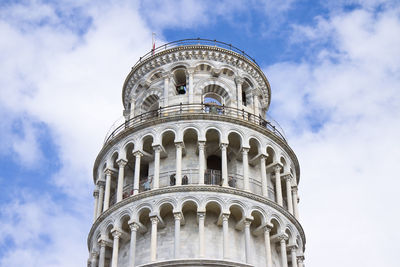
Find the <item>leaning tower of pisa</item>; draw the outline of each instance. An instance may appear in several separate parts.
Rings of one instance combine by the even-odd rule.
[[[277,123],[266,115],[271,101],[271,90],[268,80],[255,61],[243,51],[231,45],[213,40],[197,39],[187,39],[169,43],[157,48],[140,58],[128,75],[122,87],[123,120],[112,127],[96,159],[93,170],[94,188],[94,221],[87,240],[89,252],[88,267],[174,266],[233,266],[304,267],[305,234],[299,221],[298,200],[298,188],[300,173],[298,160]]]

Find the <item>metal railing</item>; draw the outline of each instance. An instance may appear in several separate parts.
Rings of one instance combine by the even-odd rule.
[[[215,40],[199,38],[192,38],[188,39],[183,39],[167,43],[157,47],[151,50],[139,59],[132,68],[134,68],[142,62],[147,59],[158,53],[166,50],[172,48],[182,46],[197,45],[212,46],[226,49],[234,52],[240,55],[245,57],[253,62],[258,66],[257,62],[243,50],[236,47],[231,44]]]
[[[218,105],[210,103],[190,104],[182,104],[181,104],[164,107],[160,107],[159,109],[143,113],[124,122],[117,126],[113,126],[105,138],[104,146],[116,136],[125,130],[137,127],[141,124],[159,118],[170,118],[182,116],[187,114],[193,116],[197,115],[208,116],[215,120],[219,118],[233,118],[252,123],[259,126],[264,127],[281,139],[286,142],[286,139],[283,131],[276,122],[271,122],[273,121],[263,119],[261,116],[257,116],[242,109],[242,110],[236,108]]]

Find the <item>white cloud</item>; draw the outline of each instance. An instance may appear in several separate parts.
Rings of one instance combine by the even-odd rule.
[[[312,58],[304,58],[301,63],[288,62],[275,64],[266,69],[266,74],[272,82],[272,93],[273,113],[289,132],[289,141],[299,157],[302,173],[300,186],[301,200],[301,218],[308,238],[307,251],[307,266],[397,266],[395,243],[400,234],[387,225],[399,223],[396,191],[400,184],[397,178],[395,167],[400,160],[399,146],[400,126],[399,122],[400,112],[400,59],[400,45],[399,40],[400,22],[398,9],[385,9],[377,13],[367,10],[357,10],[335,14],[327,19],[319,18],[314,26],[295,27],[296,38],[302,35],[304,43],[310,45],[310,39],[315,46],[311,45],[311,51],[315,52]],[[319,128],[314,128],[311,124],[314,117],[321,124]],[[329,39],[331,47],[321,47],[317,45]],[[333,252],[335,260],[327,261],[331,257]]]

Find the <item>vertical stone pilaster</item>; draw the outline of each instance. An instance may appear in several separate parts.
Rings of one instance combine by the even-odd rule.
[[[284,176],[284,178],[286,181],[286,189],[287,201],[288,209],[289,213],[293,214],[293,205],[292,196],[291,183],[292,177],[291,175],[288,175]]]
[[[97,182],[99,189],[99,198],[97,207],[96,220],[99,217],[103,210],[102,210],[104,202],[104,191],[105,185],[104,181],[99,181]]]
[[[222,172],[222,186],[228,187],[228,175],[227,158],[227,150],[228,144],[222,143],[220,145],[221,150],[221,154]]]
[[[156,216],[150,218],[151,222],[151,243],[150,254],[150,258],[151,262],[152,262],[156,261],[157,257],[157,228],[159,220]]]
[[[181,185],[182,183],[182,155],[183,143],[179,142],[180,143],[175,143],[176,149],[176,185]]]
[[[266,225],[264,228],[264,239],[265,243],[266,259],[266,267],[272,267],[272,258],[271,245],[270,236],[270,232],[273,226],[271,225]]]
[[[143,155],[144,154],[139,151],[137,151],[134,153],[135,159],[135,163],[134,180],[133,191],[133,195],[135,195],[139,193],[139,188],[140,170],[140,166],[141,158]]]
[[[250,240],[250,225],[252,221],[253,220],[247,219],[245,219],[244,223],[245,241],[245,253],[246,263],[251,263]]]
[[[154,152],[154,172],[153,189],[158,189],[159,187],[159,182],[160,164],[160,158],[161,148],[158,144],[158,146],[153,146]]]
[[[205,165],[204,158],[205,160],[205,143],[204,141],[200,141],[198,142],[199,152],[199,185],[204,185],[204,181]]]
[[[119,241],[121,236],[121,232],[115,229],[112,232],[113,237],[113,241],[112,258],[111,267],[118,267],[118,263],[119,245]]]
[[[109,207],[110,197],[111,183],[111,179],[112,171],[110,169],[106,169],[105,173],[106,177],[105,193],[104,202],[104,209],[103,211],[107,210]]]
[[[96,186],[96,188],[93,193],[94,201],[94,212],[93,216],[94,218],[94,222],[97,218],[97,214],[99,202],[99,193],[98,186]]]
[[[179,259],[180,257],[180,225],[182,217],[182,215],[179,211],[178,213],[174,213],[174,218],[175,226],[174,224],[175,229],[174,236],[174,257],[175,259]]]
[[[117,202],[120,202],[123,198],[123,194],[124,176],[124,170],[127,163],[127,161],[122,159],[120,159],[117,163],[119,166],[118,176],[117,187]]]
[[[248,172],[248,154],[249,148],[242,148],[242,155],[243,161],[242,159],[243,167],[243,174],[244,190],[246,191],[250,191],[249,177]]]
[[[287,255],[286,248],[286,243],[287,235],[285,234],[283,234],[279,236],[278,239],[280,243],[281,257],[282,262],[283,266],[284,267],[288,267]]]
[[[100,240],[99,243],[100,241],[100,246],[99,263],[99,267],[105,267],[105,254],[106,244],[105,240]]]
[[[204,233],[205,212],[200,212],[196,213],[198,214],[199,232],[199,254],[200,258],[206,257],[205,256],[205,231]]]
[[[281,179],[280,174],[281,166],[278,165],[274,167],[275,177],[275,187],[277,202],[279,205],[283,206],[282,191],[281,183]]]
[[[299,216],[298,203],[298,190],[297,186],[293,186],[292,189],[293,199],[293,203],[294,215],[297,220],[299,220]]]
[[[134,267],[135,265],[135,260],[136,246],[136,242],[137,232],[139,228],[139,226],[137,223],[133,222],[134,223],[130,223],[129,225],[131,232],[130,246],[129,253],[129,258],[128,267]]]
[[[231,214],[225,213],[223,214],[222,215],[223,236],[223,257],[224,259],[228,259],[229,258],[228,249],[229,239],[228,228],[228,223],[229,215]]]
[[[266,155],[261,155],[260,159],[261,175],[261,181],[262,191],[262,195],[267,198],[268,196],[268,187],[266,171]]]

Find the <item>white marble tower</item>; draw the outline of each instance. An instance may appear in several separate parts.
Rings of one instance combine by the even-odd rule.
[[[299,163],[278,125],[266,116],[271,101],[271,89],[267,79],[255,61],[244,52],[228,44],[211,40],[195,39],[186,39],[163,45],[143,56],[134,66],[125,81],[122,91],[124,121],[111,129],[94,164],[94,221],[87,240],[89,252],[88,267],[172,266],[237,266],[304,267],[305,234],[299,222],[298,199],[298,187],[300,176]]]

